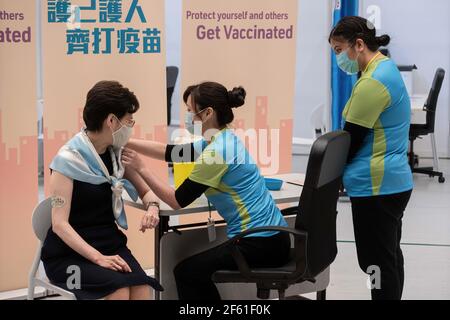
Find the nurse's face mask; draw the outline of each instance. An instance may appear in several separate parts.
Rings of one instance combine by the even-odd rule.
[[[206,108],[196,113],[192,112],[186,112],[185,117],[185,127],[187,131],[191,134],[198,133],[202,134],[202,129],[203,121],[194,121],[194,117],[197,116],[209,108]]]
[[[121,126],[118,130],[114,131],[112,131],[112,145],[115,149],[119,149],[125,146],[128,142],[132,135],[132,129],[134,125],[134,120],[129,120],[130,124],[131,125],[126,125],[121,122],[115,115],[113,115],[114,117]]]
[[[348,50],[349,50],[354,46],[351,46],[346,50],[336,55],[337,63],[340,69],[347,73],[347,74],[352,75],[357,74],[360,70],[358,62],[358,60],[360,53],[358,53],[356,60],[351,60],[348,55]]]

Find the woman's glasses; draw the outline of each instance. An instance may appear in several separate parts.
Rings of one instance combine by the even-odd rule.
[[[135,120],[133,119],[124,119],[123,122],[116,116],[114,114],[114,116],[121,125],[124,125],[128,127],[133,128],[135,124]]]

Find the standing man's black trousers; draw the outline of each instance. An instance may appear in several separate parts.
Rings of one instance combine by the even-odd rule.
[[[402,221],[403,215],[411,195],[412,191],[383,196],[363,197],[351,198],[354,229],[357,252],[359,264],[363,272],[367,273],[373,276],[372,281],[373,287],[371,293],[373,300],[401,300],[404,282],[404,261],[400,243],[402,231]],[[374,267],[380,269],[380,287],[376,288],[377,281]]]

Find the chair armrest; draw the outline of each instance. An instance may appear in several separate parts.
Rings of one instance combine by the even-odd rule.
[[[423,108],[423,111],[433,113],[435,113],[435,110],[432,110],[428,108],[429,107],[425,105]]]
[[[286,208],[281,210],[282,215],[284,216],[297,215],[299,210],[299,207],[297,206],[292,207]]]
[[[234,237],[225,242],[224,245],[232,244],[248,235],[261,232],[270,231],[275,231],[282,232],[294,235],[300,237],[304,240],[306,246],[308,236],[308,232],[298,230],[293,228],[274,226],[269,226],[265,227],[260,227],[252,229],[245,231]],[[241,274],[248,279],[251,279],[252,272],[245,258],[237,246],[233,246],[231,252]]]
[[[292,228],[276,226],[268,226],[266,227],[259,227],[247,230],[232,238],[227,241],[228,242],[234,242],[243,238],[249,235],[256,233],[270,231],[275,231],[287,233],[302,237],[306,239],[307,239],[308,235],[307,232],[299,230]]]

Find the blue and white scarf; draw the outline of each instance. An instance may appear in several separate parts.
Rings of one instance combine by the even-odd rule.
[[[128,229],[127,221],[122,198],[122,193],[124,188],[135,202],[138,198],[138,193],[132,184],[127,180],[123,178],[125,170],[121,162],[122,149],[114,149],[111,145],[108,149],[111,155],[113,166],[113,175],[109,174],[108,170],[91,142],[84,129],[76,135],[61,148],[50,165],[50,168],[74,180],[96,185],[107,183],[111,183],[112,195],[112,205],[114,216],[118,225],[124,229]]]

